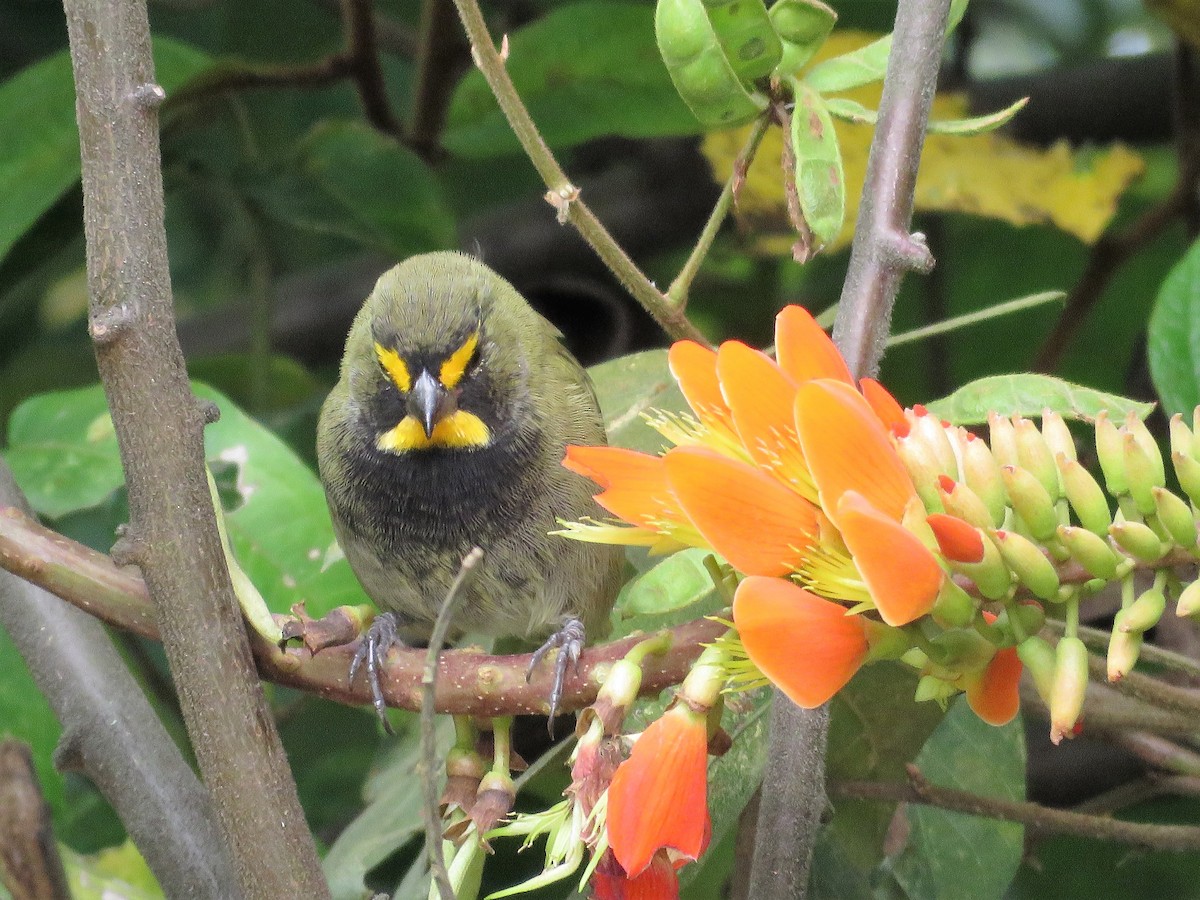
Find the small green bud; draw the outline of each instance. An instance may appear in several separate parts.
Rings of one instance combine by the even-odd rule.
[[[967,431],[961,444],[962,466],[963,479],[968,487],[981,499],[991,515],[991,523],[993,527],[1000,527],[1004,522],[1007,509],[1007,500],[1003,483],[995,457],[986,442]]]
[[[975,563],[964,563],[948,560],[952,570],[971,579],[983,597],[990,600],[998,600],[1007,598],[1013,583],[1012,573],[1004,561],[996,544],[989,536],[985,535],[983,540],[984,554],[982,561]]]
[[[1056,647],[1054,677],[1049,704],[1051,723],[1050,738],[1054,744],[1060,743],[1063,737],[1072,736],[1082,710],[1088,679],[1088,653],[1084,644],[1077,637],[1062,637]]]
[[[1034,595],[1043,600],[1051,600],[1057,597],[1060,584],[1056,570],[1039,547],[1027,538],[1015,532],[1007,531],[994,531],[992,535],[998,546],[1003,559],[1015,575],[1017,580],[1031,591]]]
[[[1200,612],[1200,580],[1196,580],[1184,587],[1177,601],[1176,610],[1176,615],[1180,617],[1188,617]]]
[[[1151,464],[1151,476],[1154,483],[1160,486],[1165,485],[1165,468],[1161,452],[1157,442],[1142,419],[1131,409],[1127,414],[1123,429],[1127,433],[1132,434]]]
[[[931,513],[942,512],[943,510],[938,488],[938,480],[941,474],[938,459],[922,441],[914,440],[911,436],[899,439],[896,443],[897,452],[908,471],[918,494],[927,511]]]
[[[1172,453],[1172,461],[1176,475],[1181,487],[1187,495],[1193,505],[1200,507],[1200,463],[1190,455],[1179,453]]]
[[[1168,548],[1159,538],[1151,528],[1143,523],[1126,521],[1119,521],[1110,526],[1109,532],[1118,546],[1131,556],[1140,561],[1149,563],[1156,562],[1164,555]]]
[[[1042,434],[1031,420],[1019,416],[1014,423],[1019,466],[1033,475],[1040,483],[1052,500],[1056,501],[1061,495],[1060,479],[1051,450]]]
[[[1071,526],[1060,526],[1057,533],[1073,560],[1083,567],[1087,572],[1097,578],[1110,581],[1116,578],[1117,572],[1118,557],[1106,540],[1084,528]]]
[[[1082,464],[1074,460],[1069,460],[1060,455],[1056,461],[1063,479],[1064,491],[1071,507],[1075,512],[1083,527],[1100,536],[1106,536],[1113,519],[1106,496],[1098,483]]]
[[[1125,633],[1142,633],[1157,624],[1165,611],[1166,599],[1163,591],[1152,588],[1144,592],[1127,607],[1120,610],[1114,617],[1114,630]]]
[[[1170,446],[1172,454],[1179,453],[1189,456],[1193,456],[1194,440],[1193,433],[1184,422],[1181,414],[1177,413],[1171,417],[1169,424]]]
[[[916,702],[934,701],[943,706],[958,692],[956,687],[933,675],[925,675],[920,678],[914,697]]]
[[[938,478],[939,496],[943,507],[948,514],[967,522],[977,528],[984,529],[993,527],[991,513],[980,497],[968,485],[945,476]]]
[[[913,649],[908,634],[901,628],[894,627],[867,617],[861,617],[868,645],[868,654],[867,661],[873,662],[885,659],[902,659]]]
[[[918,441],[926,446],[931,454],[937,459],[939,472],[957,480],[959,477],[957,461],[951,441],[946,428],[936,415],[929,413],[923,406],[914,407],[913,426],[908,439]]]
[[[1185,549],[1193,549],[1197,543],[1197,525],[1190,506],[1184,501],[1163,487],[1155,487],[1152,492],[1157,518],[1177,545]]]
[[[1126,632],[1114,630],[1111,635],[1107,656],[1107,677],[1109,682],[1117,682],[1135,667],[1143,641],[1143,634],[1139,632]]]
[[[1015,430],[1011,419],[989,411],[988,422],[990,433],[990,443],[992,454],[999,466],[1015,466],[1019,464]]]
[[[1123,463],[1128,490],[1133,499],[1139,513],[1143,516],[1151,515],[1156,511],[1152,492],[1153,488],[1164,486],[1154,480],[1156,471],[1151,460],[1147,455],[1133,434],[1126,432],[1121,435],[1122,441]]]
[[[1013,466],[1003,466],[1001,473],[1010,502],[1013,508],[1025,523],[1033,537],[1039,541],[1045,541],[1054,536],[1059,522],[1053,499],[1036,477],[1025,469]]]
[[[1060,453],[1070,460],[1077,460],[1075,440],[1062,416],[1058,413],[1047,408],[1042,411],[1042,435],[1051,453],[1053,459]]]
[[[1039,695],[1048,706],[1053,692],[1056,657],[1054,649],[1047,641],[1033,634],[1017,645],[1017,655],[1031,675]]]
[[[950,578],[945,578],[931,614],[935,622],[943,628],[965,628],[973,621],[977,608],[975,601]]]
[[[1095,426],[1097,454],[1109,493],[1115,497],[1127,492],[1128,486],[1124,468],[1123,442],[1117,428],[1109,418],[1106,411],[1101,411],[1096,418]]]

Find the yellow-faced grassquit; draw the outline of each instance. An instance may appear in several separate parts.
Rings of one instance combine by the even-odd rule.
[[[450,251],[412,257],[382,275],[352,324],[336,385],[321,409],[317,443],[319,466],[338,542],[366,593],[384,612],[372,623],[350,673],[366,662],[378,710],[383,711],[377,671],[392,642],[426,640],[464,556],[476,545],[485,555],[466,587],[454,620],[454,630],[538,638],[552,634],[540,652],[560,646],[551,710],[557,705],[567,664],[578,659],[585,633],[602,633],[621,579],[623,557],[620,548],[567,540],[550,534],[558,521],[603,514],[592,498],[593,485],[560,466],[567,444],[604,444],[606,432],[589,377],[562,344],[557,329],[532,309],[510,284],[473,257]]]

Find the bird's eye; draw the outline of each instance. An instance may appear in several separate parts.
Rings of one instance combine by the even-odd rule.
[[[460,347],[448,356],[443,362],[439,370],[439,379],[448,390],[457,386],[467,371],[476,362],[479,342],[479,334],[477,330],[467,337]]]
[[[375,352],[381,366],[391,380],[402,393],[408,393],[411,389],[412,379],[407,365],[397,352],[377,342],[374,345]]]

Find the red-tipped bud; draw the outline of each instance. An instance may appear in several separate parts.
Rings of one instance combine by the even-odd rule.
[[[1155,511],[1159,521],[1176,544],[1185,549],[1193,549],[1197,543],[1197,526],[1195,518],[1189,505],[1183,500],[1164,488],[1156,487],[1152,490],[1155,506]]]
[[[1043,410],[1042,419],[1042,435],[1051,452],[1052,458],[1056,458],[1061,453],[1066,459],[1073,460],[1077,459],[1074,437],[1060,414],[1047,408]]]
[[[1057,533],[1060,539],[1073,560],[1079,564],[1092,576],[1108,581],[1114,580],[1117,576],[1118,557],[1106,540],[1084,528],[1071,526],[1060,526]]]
[[[1142,419],[1131,409],[1127,414],[1122,430],[1133,435],[1142,450],[1150,461],[1151,471],[1151,479],[1153,483],[1160,486],[1165,484],[1165,468],[1161,452],[1155,439]]]
[[[1106,665],[1108,681],[1113,682],[1119,681],[1135,667],[1143,642],[1143,636],[1141,632],[1125,632],[1114,630],[1111,635],[1108,649]]]
[[[1128,489],[1141,516],[1150,516],[1156,511],[1152,492],[1154,487],[1162,487],[1162,484],[1155,481],[1155,468],[1151,460],[1133,434],[1126,432],[1121,435],[1122,439],[1123,462]]]
[[[1055,650],[1049,643],[1040,637],[1035,635],[1027,638],[1016,647],[1018,656],[1029,671],[1039,695],[1048,706],[1053,693],[1054,677],[1056,662]]]
[[[1166,599],[1163,591],[1151,588],[1140,595],[1133,603],[1119,611],[1114,618],[1114,629],[1124,633],[1143,633],[1158,623],[1165,611]]]
[[[1042,434],[1031,420],[1019,416],[1014,423],[1019,466],[1033,475],[1054,501],[1061,496],[1060,480],[1052,452]]]
[[[960,518],[950,515],[936,513],[927,517],[926,521],[934,535],[943,556],[952,561],[966,563],[979,563],[983,561],[985,552],[985,538],[978,528]]]
[[[1031,473],[1021,468],[1005,465],[1001,470],[1002,476],[1011,505],[1024,522],[1032,536],[1039,541],[1045,541],[1054,535],[1059,523],[1053,500],[1043,486]]]
[[[1074,737],[1076,724],[1082,711],[1088,678],[1088,654],[1085,645],[1077,637],[1062,637],[1056,649],[1056,661],[1053,685],[1049,704],[1051,722],[1050,737],[1053,743],[1059,744],[1063,737]]]
[[[997,462],[986,442],[968,432],[964,432],[964,439],[961,443],[963,480],[983,502],[989,511],[993,526],[998,527],[1003,524],[1007,509],[1007,498]]]
[[[596,702],[591,708],[596,716],[601,720],[605,734],[620,734],[628,710],[637,699],[642,679],[642,670],[640,665],[628,659],[621,659],[614,662],[597,696]],[[587,717],[581,716],[578,724],[580,728],[587,727]]]
[[[991,452],[999,466],[1015,466],[1019,464],[1019,458],[1017,450],[1015,430],[1011,420],[994,412],[989,412],[988,419]]]
[[[1095,427],[1097,453],[1109,493],[1116,498],[1128,491],[1128,485],[1124,469],[1123,442],[1116,426],[1108,416],[1107,411],[1101,411],[1096,418]]]
[[[1200,612],[1200,581],[1195,581],[1185,586],[1178,599],[1176,609],[1176,615],[1180,617],[1188,617]]]
[[[485,775],[480,783],[475,801],[470,810],[469,816],[476,825],[478,834],[483,835],[494,827],[512,810],[516,794],[515,787],[511,777],[506,773],[491,771]]]
[[[943,475],[938,478],[939,494],[943,507],[948,514],[965,521],[978,528],[989,528],[994,526],[990,511],[979,496],[965,484]]]
[[[988,538],[982,541],[983,553],[982,559],[979,563],[959,562],[948,557],[948,562],[952,570],[971,579],[983,597],[990,600],[999,600],[1007,597],[1012,587],[1013,577],[1007,565],[1002,558],[996,543],[990,537],[984,536]]]
[[[898,439],[896,443],[896,451],[908,471],[914,486],[926,510],[933,512],[943,511],[938,491],[938,479],[941,473],[938,459],[924,443],[916,440],[910,433],[909,437]]]
[[[1118,546],[1131,556],[1142,562],[1157,562],[1169,548],[1159,538],[1151,528],[1143,523],[1126,521],[1120,521],[1110,526],[1109,532]]]
[[[1084,528],[1102,537],[1107,535],[1109,527],[1112,523],[1112,517],[1105,494],[1098,483],[1082,464],[1059,455],[1056,461],[1063,479],[1064,491],[1070,505],[1075,512]]]
[[[937,416],[930,414],[924,407],[916,406],[914,410],[914,427],[908,439],[918,441],[925,445],[933,456],[937,459],[939,472],[958,479],[958,466],[952,443],[945,427]]]
[[[1018,581],[1028,588],[1034,595],[1043,600],[1056,599],[1060,583],[1056,570],[1039,547],[1027,538],[1015,532],[1003,531],[996,531],[993,535],[1003,559],[1015,575]]]

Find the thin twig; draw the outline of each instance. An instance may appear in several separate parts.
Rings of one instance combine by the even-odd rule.
[[[422,785],[424,801],[422,811],[425,828],[426,847],[432,875],[442,900],[456,900],[449,878],[442,846],[442,832],[437,785],[434,772],[437,763],[435,717],[436,686],[439,654],[444,644],[465,583],[483,558],[483,550],[474,546],[463,559],[459,570],[447,591],[428,643],[422,677],[422,702],[420,714]]]
[[[1108,738],[1114,745],[1131,753],[1144,763],[1160,771],[1174,775],[1200,777],[1200,754],[1181,746],[1175,742],[1162,736],[1139,731],[1118,731],[1109,733]]]
[[[452,7],[443,0],[422,0],[420,39],[416,62],[412,102],[407,131],[408,145],[425,159],[434,159],[438,154],[440,137],[451,97],[461,74],[470,63],[469,49]]]
[[[770,116],[764,114],[756,120],[734,164],[732,173],[727,180],[708,220],[690,255],[666,293],[668,300],[681,310],[686,309],[689,289],[724,222],[732,205],[738,189],[755,157],[758,148],[771,122]]]
[[[373,0],[342,0],[342,13],[346,44],[344,54],[367,120],[379,130],[399,138],[403,136],[402,127],[392,110],[383,76],[375,33]]]
[[[908,765],[908,783],[892,783],[865,781],[834,781],[829,784],[830,794],[836,797],[894,803],[901,802],[916,803],[977,816],[1022,824],[1034,834],[1065,834],[1126,844],[1148,851],[1195,852],[1200,849],[1200,827],[1139,823],[1045,807],[1037,804],[982,796],[930,783],[914,765]]]
[[[1139,654],[1139,660],[1194,677],[1200,678],[1200,662],[1185,655],[1145,642]],[[1110,640],[1110,633],[1101,629],[1080,625],[1077,630],[1077,635],[1088,648],[1099,653],[1106,653]],[[1045,628],[1060,636],[1064,633],[1065,623],[1054,619],[1046,619]]]
[[[707,345],[708,341],[683,312],[668,300],[633,262],[579,196],[579,189],[571,183],[542,137],[509,77],[504,60],[492,41],[477,0],[454,0],[472,48],[472,54],[521,146],[548,188],[546,199],[558,210],[560,221],[570,222],[621,283],[672,339],[689,339]]]
[[[1121,693],[1162,709],[1170,711],[1194,716],[1200,714],[1200,692],[1164,682],[1135,671],[1130,671],[1116,681],[1108,682],[1111,687]],[[1089,676],[1098,681],[1105,681],[1107,677],[1107,668],[1105,660],[1097,656],[1089,654],[1088,660]]]
[[[19,898],[38,898],[42,900],[71,900],[71,893],[52,827],[50,811],[38,782],[29,746],[13,739],[0,740],[0,885],[6,886],[12,895]]]

